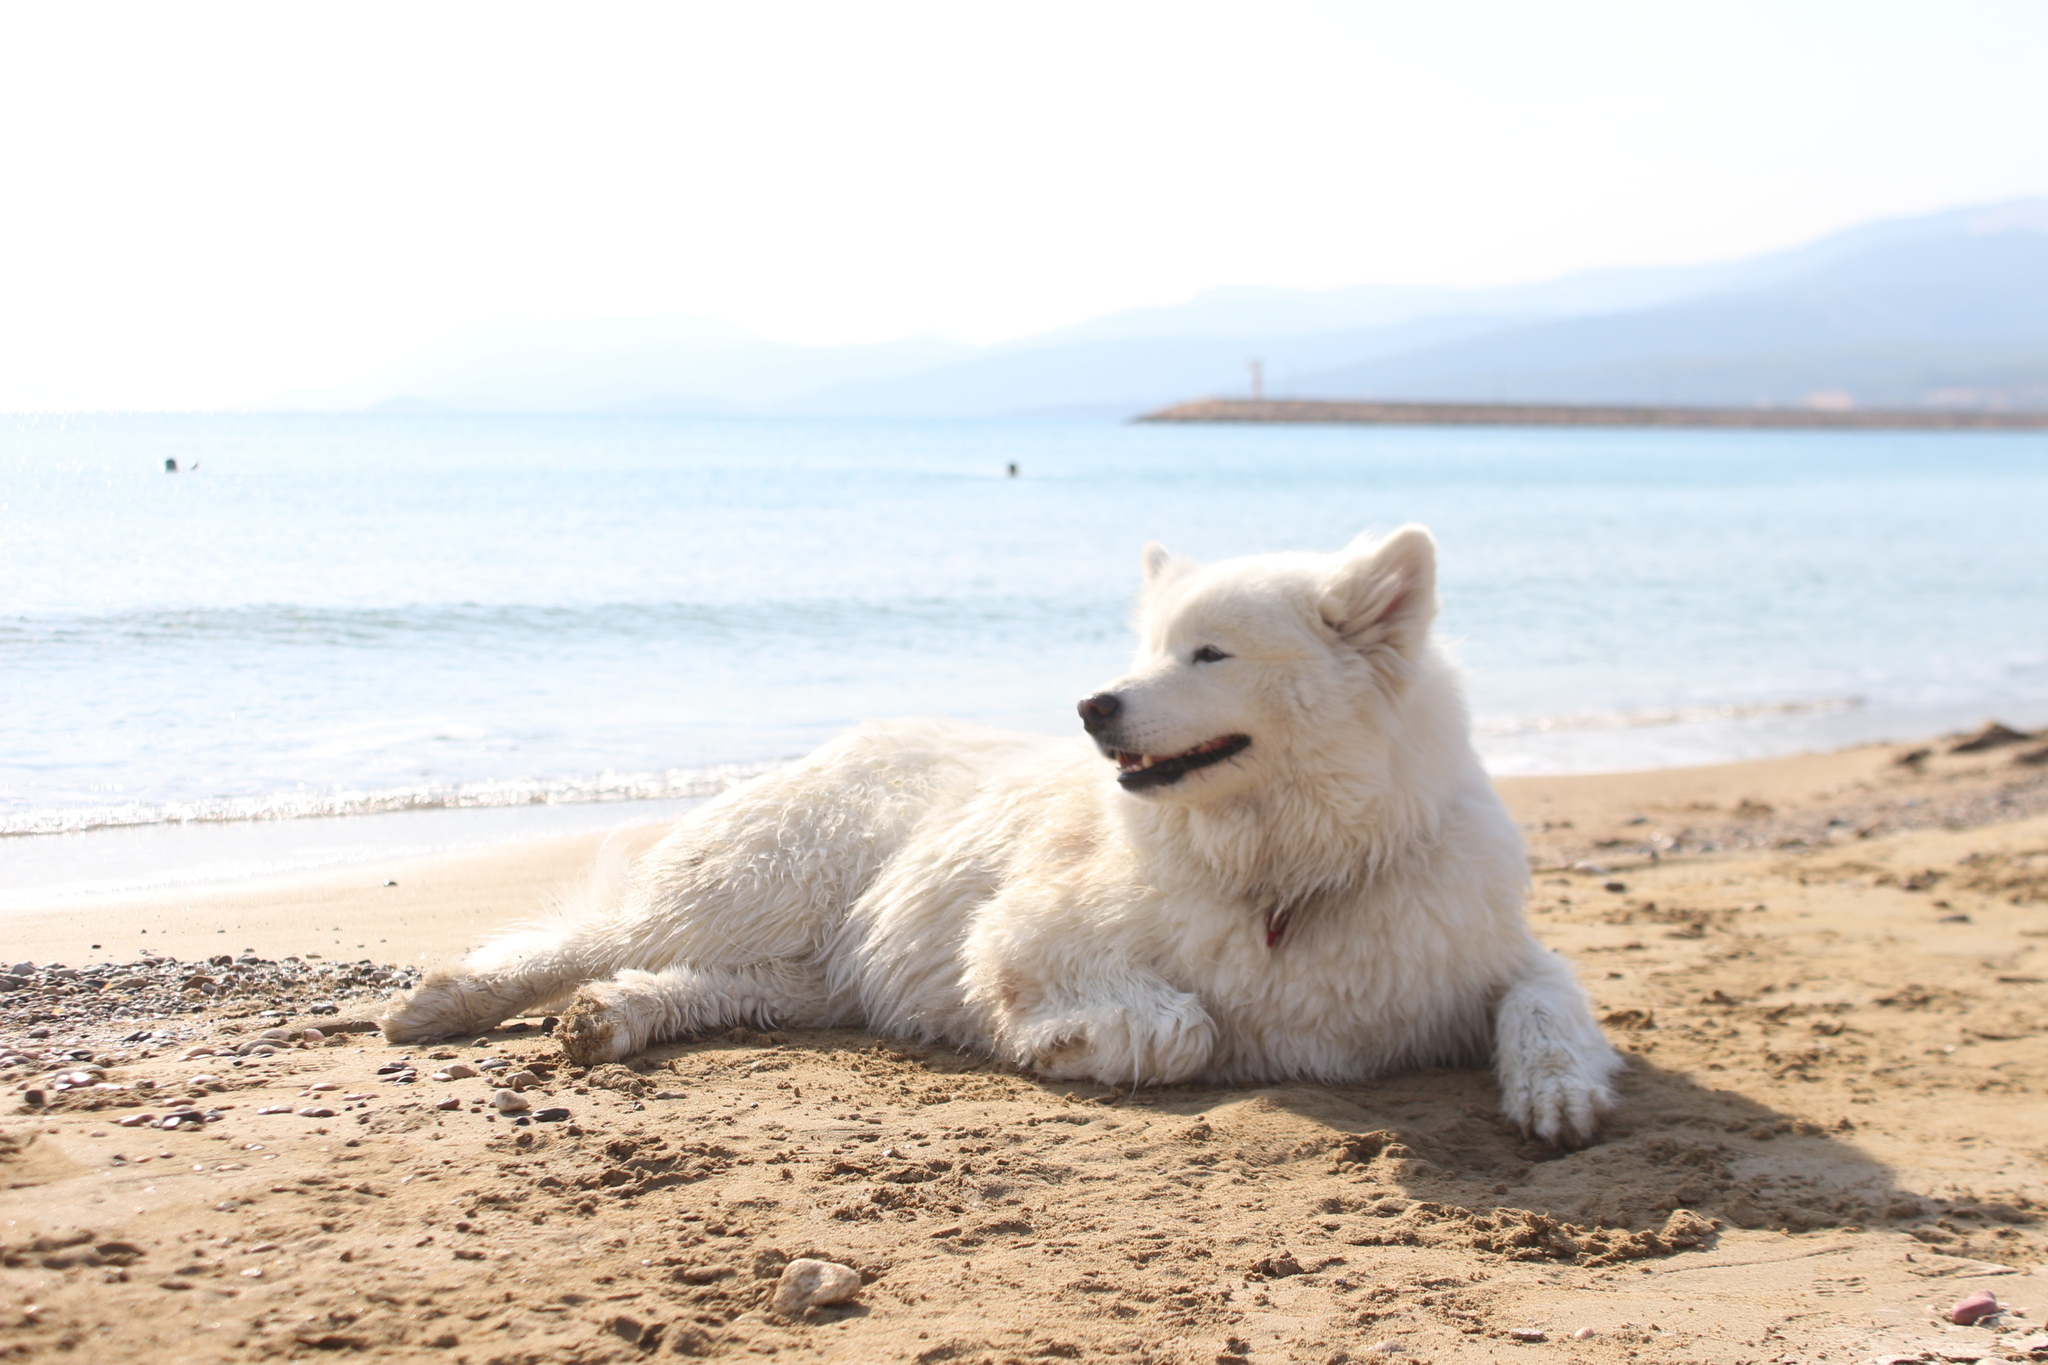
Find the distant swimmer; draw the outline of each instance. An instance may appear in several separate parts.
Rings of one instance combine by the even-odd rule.
[[[1019,465],[1013,462],[1007,465],[1007,475],[1011,478],[1016,478],[1019,474]]]
[[[164,462],[165,473],[177,473],[179,469],[178,463],[175,458],[166,458]]]

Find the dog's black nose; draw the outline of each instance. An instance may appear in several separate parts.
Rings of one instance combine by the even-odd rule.
[[[1121,701],[1114,693],[1106,692],[1097,694],[1081,701],[1077,708],[1085,729],[1090,735],[1097,734],[1120,713]]]

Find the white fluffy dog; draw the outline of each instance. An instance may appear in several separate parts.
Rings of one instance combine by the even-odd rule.
[[[1093,746],[929,721],[870,724],[691,813],[618,884],[547,926],[505,935],[396,1001],[380,1024],[396,1042],[464,1035],[565,1000],[561,1044],[573,1060],[621,1059],[657,1042],[734,1026],[853,1026],[975,1050],[1049,1077],[1126,1085],[1306,1079],[1347,1084],[1402,1068],[1493,1059],[1508,1117],[1546,1140],[1581,1143],[1592,1136],[1619,1066],[1567,964],[1536,943],[1521,914],[1528,873],[1521,840],[1475,757],[1455,673],[1426,638],[1435,610],[1435,544],[1421,527],[1333,555],[1275,554],[1200,566],[1147,547],[1139,651],[1133,671],[1079,706]]]

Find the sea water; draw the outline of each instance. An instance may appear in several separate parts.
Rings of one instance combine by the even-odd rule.
[[[1140,546],[1153,539],[1195,558],[1341,546],[1362,530],[1425,522],[1440,541],[1443,637],[1465,666],[1481,752],[1495,772],[1585,771],[1712,761],[1931,734],[1996,716],[2021,727],[2048,723],[2048,442],[2039,434],[1132,425],[1101,420],[867,421],[572,417],[210,415],[0,418],[0,833],[0,889],[145,875],[162,857],[120,857],[106,830],[292,817],[353,817],[323,849],[383,847],[379,812],[537,806],[586,822],[595,803],[690,799],[806,749],[863,717],[928,715],[1073,735],[1075,702],[1126,666]],[[219,867],[272,865],[252,852]]]

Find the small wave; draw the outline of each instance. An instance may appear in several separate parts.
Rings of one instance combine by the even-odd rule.
[[[603,773],[588,779],[512,780],[427,785],[366,791],[290,791],[253,796],[47,808],[0,816],[0,836],[76,833],[94,829],[164,824],[267,821],[440,809],[478,809],[550,804],[584,804],[709,797],[779,765],[772,763],[752,763],[634,774]]]
[[[1730,704],[1632,710],[1588,711],[1536,717],[1480,717],[1475,722],[1475,731],[1490,738],[1528,734],[1633,729],[1722,721],[1738,721],[1772,717],[1836,713],[1860,709],[1865,703],[1861,696],[1841,697],[1765,703]]]

